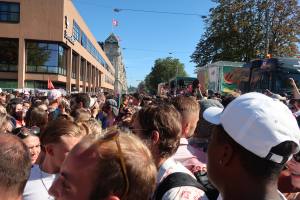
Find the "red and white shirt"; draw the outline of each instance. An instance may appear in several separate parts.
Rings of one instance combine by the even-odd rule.
[[[201,190],[195,187],[189,186],[184,186],[180,187],[176,187],[169,190],[163,195],[162,200],[207,200],[207,198],[205,195],[204,191]],[[163,163],[159,169],[157,177],[157,186],[170,174],[177,172],[181,172],[186,173],[190,175],[194,178],[196,179],[192,173],[186,168],[181,164],[177,162],[171,157],[172,158],[169,158]]]

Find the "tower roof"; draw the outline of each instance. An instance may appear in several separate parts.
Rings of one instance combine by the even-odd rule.
[[[109,37],[105,40],[105,43],[111,43],[114,44],[112,43],[118,44],[119,42],[117,36],[113,33],[111,33]]]

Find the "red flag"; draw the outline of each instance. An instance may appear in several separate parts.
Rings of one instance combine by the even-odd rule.
[[[112,20],[112,25],[116,27],[118,26],[118,21],[115,19]]]
[[[48,79],[48,83],[47,88],[50,90],[55,89],[55,88],[53,84],[49,78]]]

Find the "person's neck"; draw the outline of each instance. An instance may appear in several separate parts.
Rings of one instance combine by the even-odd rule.
[[[43,161],[40,166],[40,169],[44,172],[48,173],[49,174],[54,174],[58,173],[58,172],[57,168],[53,166],[52,162],[48,155],[45,155],[45,157]]]
[[[53,102],[52,104],[51,102],[51,105],[48,106],[51,107],[53,109],[57,109],[59,105],[58,102]]]
[[[5,190],[0,189],[1,199],[10,200],[22,200],[22,195],[17,195],[16,192],[13,192]]]
[[[158,158],[160,159],[156,159],[155,162],[155,163],[157,167],[157,169],[159,169],[163,163],[168,159],[166,158]]]
[[[227,184],[225,187],[224,192],[221,192],[222,199],[225,200],[241,200],[239,199],[248,200],[270,200],[268,199],[277,200],[281,200],[280,196],[278,192],[277,182],[275,181],[265,182],[256,180],[256,181],[244,179],[239,179],[242,180],[247,180],[247,183],[235,182],[236,184]],[[235,181],[233,179],[232,183]]]

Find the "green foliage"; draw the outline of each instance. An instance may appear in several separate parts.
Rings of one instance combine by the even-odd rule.
[[[212,0],[218,5],[214,8],[210,9],[210,16],[205,20],[207,28],[196,47],[195,51],[191,57],[192,61],[199,67],[203,66],[209,62],[213,62],[221,60],[236,61],[248,61],[254,58],[265,57],[268,53],[274,56],[293,56],[298,53],[297,42],[300,42],[300,8],[297,4],[297,0]]]
[[[184,64],[180,63],[179,59],[168,57],[166,58],[161,58],[156,60],[154,66],[149,74],[146,76],[145,81],[145,85],[149,92],[153,94],[156,93],[157,89],[159,83],[163,82],[167,82],[171,79],[177,76],[181,76],[183,77],[187,76],[187,74],[184,68]]]

